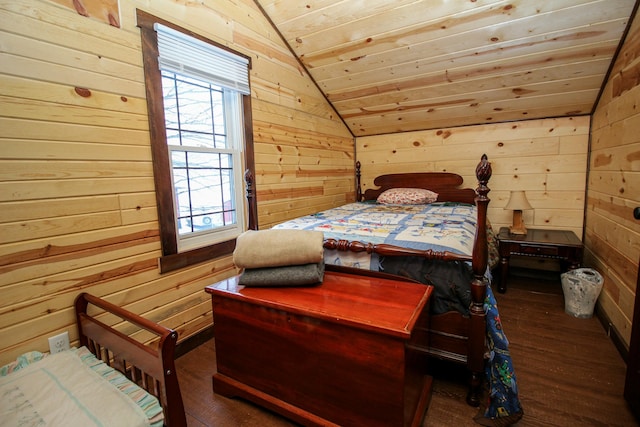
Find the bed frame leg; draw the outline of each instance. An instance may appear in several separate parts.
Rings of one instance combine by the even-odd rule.
[[[481,393],[483,374],[478,372],[472,372],[471,377],[469,389],[466,399],[467,404],[474,407],[478,407],[480,404]]]

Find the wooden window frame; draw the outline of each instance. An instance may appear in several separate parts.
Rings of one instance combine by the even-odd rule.
[[[174,207],[169,154],[167,147],[161,72],[158,63],[158,51],[157,34],[154,28],[154,23],[159,23],[188,35],[249,59],[249,70],[251,66],[251,58],[205,38],[190,31],[138,9],[136,13],[138,26],[141,32],[143,61],[150,130],[150,134],[154,176],[162,252],[159,262],[160,273],[164,273],[195,264],[231,254],[235,248],[235,239],[229,240],[203,247],[178,253],[178,239],[175,225],[176,221]],[[244,118],[244,136],[245,144],[244,175],[255,176],[251,99],[250,95],[242,95],[242,106]],[[256,213],[249,212],[248,217],[257,218]],[[247,192],[256,190],[247,187]],[[247,193],[248,198],[254,197]],[[255,210],[255,206],[248,208]]]

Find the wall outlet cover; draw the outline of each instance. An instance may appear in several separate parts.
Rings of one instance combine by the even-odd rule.
[[[71,349],[70,348],[70,345],[68,332],[66,331],[62,333],[48,338],[50,353],[52,354]]]

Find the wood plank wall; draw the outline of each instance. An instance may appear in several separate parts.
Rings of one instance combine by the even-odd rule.
[[[47,338],[67,329],[73,342],[77,337],[71,304],[79,291],[88,291],[177,330],[183,340],[212,324],[210,302],[203,290],[205,286],[235,273],[230,256],[160,276],[156,263],[160,252],[139,32],[134,18],[137,7],[252,56],[251,80],[259,210],[261,226],[343,203],[354,198],[354,139],[251,0],[191,2],[119,1],[119,10],[112,10],[116,2],[103,0],[104,13],[93,9],[85,17],[75,11],[71,1],[21,0],[0,3],[0,181],[0,365],[29,350],[48,351]]]
[[[598,305],[606,314],[615,329],[628,346],[630,338],[635,294],[640,256],[640,222],[633,219],[633,209],[640,205],[640,89],[640,18],[636,15],[621,51],[615,64],[593,117],[585,234],[585,261],[603,274],[605,281]]]
[[[589,128],[589,116],[567,118],[536,120],[442,129],[371,137],[358,137],[356,141],[356,158],[362,162],[362,181],[365,189],[373,185],[373,178],[381,173],[432,171],[448,171],[460,174],[464,177],[464,186],[476,189],[475,168],[483,153],[487,154],[492,164],[493,175],[489,184],[491,190],[488,216],[495,231],[512,223],[512,212],[504,210],[512,190],[524,190],[533,210],[524,211],[525,226],[533,228],[571,229],[578,237],[582,236]]]
[[[202,290],[205,285],[236,272],[229,257],[165,275],[158,274],[157,258],[160,254],[139,38],[134,9],[140,8],[240,50],[254,58],[251,78],[260,227],[264,228],[299,215],[335,206],[353,199],[354,139],[251,1],[186,3],[121,0],[119,10],[80,16],[69,1],[19,0],[0,4],[0,35],[3,41],[0,56],[0,354],[0,365],[28,350],[47,350],[47,337],[68,329],[74,341],[72,301],[84,289],[178,330],[183,339],[211,325],[210,303]],[[464,174],[465,185],[475,187],[474,167],[485,151],[494,165],[489,216],[495,229],[510,222],[510,212],[502,210],[511,189],[524,189],[535,210],[524,213],[530,227],[569,228],[582,235],[589,123],[588,116],[424,131],[356,139],[357,155],[362,162],[365,189],[376,174],[403,171],[448,170]],[[628,341],[640,244],[640,230],[629,214],[638,201],[638,119],[635,101],[639,95],[635,80],[621,77],[637,75],[638,20],[594,117],[585,238],[587,264],[605,273],[606,283],[600,305]]]

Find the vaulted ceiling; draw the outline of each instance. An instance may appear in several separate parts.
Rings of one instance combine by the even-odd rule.
[[[517,120],[590,114],[594,107],[602,85],[634,9],[634,0],[340,0],[256,0],[355,136],[359,136]]]

